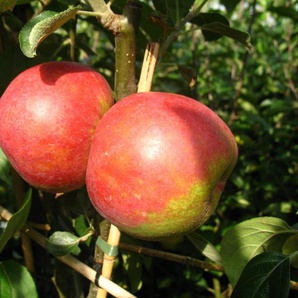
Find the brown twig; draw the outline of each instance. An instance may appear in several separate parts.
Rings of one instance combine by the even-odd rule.
[[[220,265],[207,262],[196,259],[186,256],[176,254],[162,251],[154,249],[137,246],[124,243],[120,243],[120,248],[129,251],[154,257],[162,259],[169,261],[178,263],[207,270],[212,270],[222,272],[224,271],[224,268]]]

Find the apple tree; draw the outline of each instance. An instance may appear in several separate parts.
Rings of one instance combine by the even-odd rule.
[[[298,66],[297,35],[297,1],[281,0],[264,1],[188,0],[150,0],[27,1],[9,0],[0,2],[0,224],[0,297],[7,297],[238,297],[290,297],[298,290],[297,254],[298,248],[297,224],[298,148],[297,144],[298,111],[297,72]],[[180,198],[165,205],[169,196]]]

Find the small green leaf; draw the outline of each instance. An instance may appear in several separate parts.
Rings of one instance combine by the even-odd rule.
[[[260,217],[258,218],[254,218],[243,222],[230,229],[223,237],[221,245],[221,253],[223,261],[223,265],[226,273],[233,286],[235,286],[242,271],[251,258],[266,251],[273,251],[282,252],[282,249],[285,242],[290,236],[297,234],[297,230],[293,230],[286,222],[281,219],[273,217]]]
[[[14,7],[17,1],[18,0],[0,0],[0,13],[4,12],[8,10],[12,10]]]
[[[1,235],[0,240],[0,252],[2,251],[9,240],[24,224],[26,221],[30,210],[31,204],[31,199],[32,191],[30,188],[25,197],[22,205],[18,211],[11,217],[3,234]]]
[[[9,184],[10,180],[10,173],[11,167],[9,162],[7,158],[1,149],[0,147],[0,179],[4,181]]]
[[[122,252],[123,266],[124,268],[127,272],[129,280],[130,286],[130,291],[133,293],[137,292],[142,286],[142,273],[141,256],[138,254],[126,252]]]
[[[7,260],[0,263],[0,297],[24,297],[37,298],[38,296],[35,284],[33,279],[27,268],[12,260]]]
[[[193,244],[201,253],[212,261],[220,264],[222,263],[222,259],[220,254],[214,246],[208,241],[197,233],[195,232],[188,234],[187,237]]]
[[[33,58],[36,54],[36,50],[39,44],[46,38],[64,24],[76,15],[77,11],[82,7],[77,6],[76,7],[68,9],[59,13],[51,11],[44,11],[36,17],[29,21],[22,29],[19,35],[19,40],[21,49],[24,55],[29,58]]]
[[[287,298],[289,294],[290,284],[290,257],[277,252],[265,252],[251,259],[244,269],[235,288],[234,289],[231,297],[234,298],[274,298]]]
[[[207,24],[201,26],[201,29],[204,35],[206,34],[203,32],[209,31],[218,34],[222,36],[226,36],[235,40],[241,43],[247,47],[250,51],[252,48],[252,46],[250,42],[250,36],[248,33],[235,29],[232,28],[220,22],[215,22]]]
[[[63,232],[57,231],[47,239],[46,244],[47,250],[52,254],[55,256],[62,256],[66,255],[70,253],[77,254],[80,252],[80,248],[78,246],[81,240],[81,238],[74,235],[68,232]]]

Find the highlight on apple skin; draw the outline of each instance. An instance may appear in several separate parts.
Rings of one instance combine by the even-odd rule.
[[[186,234],[196,229],[210,217],[217,206],[227,180],[237,162],[238,150],[234,136],[226,124],[210,109],[197,101],[181,95],[159,92],[145,92],[130,95],[122,99],[117,103],[105,114],[97,127],[92,144],[87,168],[86,181],[87,190],[92,203],[100,214],[121,230],[137,238],[148,240],[159,240]]]
[[[97,125],[102,116],[114,104],[113,95],[108,83],[103,76],[94,70],[84,65],[72,62],[48,62],[28,69],[17,76],[6,89],[0,100],[0,146],[15,170],[30,184],[39,189],[54,193],[68,192],[81,187],[85,184],[86,168],[92,139]]]

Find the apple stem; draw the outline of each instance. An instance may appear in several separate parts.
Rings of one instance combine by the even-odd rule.
[[[120,27],[119,31],[115,35],[115,73],[114,90],[116,102],[117,101],[128,95],[136,92],[135,63],[136,65],[136,37],[139,26],[141,15],[141,5],[134,1],[131,0],[127,1],[121,16]]]

